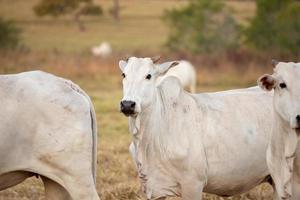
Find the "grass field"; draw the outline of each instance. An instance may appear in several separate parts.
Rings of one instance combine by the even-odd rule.
[[[51,18],[37,19],[30,8],[39,0],[0,0],[0,15],[13,20],[23,29],[22,42],[30,51],[26,52],[0,53],[1,73],[12,73],[35,69],[41,69],[70,79],[79,84],[91,96],[96,109],[99,133],[97,190],[102,200],[134,200],[143,199],[139,189],[139,183],[133,163],[129,155],[128,148],[131,139],[128,130],[127,119],[118,110],[121,93],[121,76],[118,70],[117,61],[126,54],[141,53],[159,54],[163,52],[165,56],[162,60],[175,59],[179,57],[169,57],[163,46],[169,30],[161,20],[164,10],[182,6],[188,2],[181,0],[121,0],[121,20],[118,24],[109,16],[108,11],[112,7],[112,2],[108,0],[97,0],[96,2],[102,5],[104,10],[104,16],[99,18],[84,18],[88,31],[80,32],[68,16],[55,20]],[[221,57],[213,58],[206,56],[200,56],[195,59],[195,63],[198,73],[198,91],[213,91],[251,86],[256,84],[256,78],[263,73],[270,71],[266,64],[270,58],[259,61],[248,57],[241,59],[241,55],[235,55],[233,60]],[[36,178],[31,178],[17,186],[0,192],[0,200],[27,199],[37,200],[44,199],[42,182]],[[260,199],[271,199],[272,189],[267,185],[262,185],[243,195],[230,198],[223,198],[205,194],[205,200],[214,200],[229,199],[233,200]],[[228,1],[227,3],[231,8],[237,20],[244,24],[254,13],[256,5],[252,2]],[[115,52],[114,56],[106,61],[89,55],[89,48],[105,40],[111,43]]]
[[[165,51],[163,47],[168,35],[168,29],[161,19],[164,12],[167,9],[177,8],[187,3],[187,1],[181,0],[121,0],[121,18],[120,22],[115,22],[109,14],[109,10],[112,6],[112,1],[106,0],[99,0],[95,2],[103,6],[104,14],[102,17],[85,18],[84,20],[87,30],[84,32],[79,32],[75,23],[71,21],[69,16],[65,16],[57,19],[46,17],[42,19],[38,19],[33,13],[32,8],[39,0],[14,0],[13,3],[9,0],[0,0],[0,16],[16,21],[23,30],[22,36],[24,45],[33,51],[45,51],[43,52],[55,51],[68,53],[89,52],[91,47],[99,44],[103,41],[109,41],[112,45],[114,51],[124,51],[131,53],[140,50],[145,50],[153,52],[158,52]],[[243,2],[228,1],[228,4],[238,21],[245,24],[250,17],[253,16],[255,9],[255,4],[249,1]]]

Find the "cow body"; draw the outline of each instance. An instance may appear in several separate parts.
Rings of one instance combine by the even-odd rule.
[[[300,199],[300,146],[299,142],[300,126],[300,63],[292,63],[276,62],[274,72],[272,75],[263,75],[258,81],[259,86],[263,89],[269,91],[274,90],[273,108],[274,116],[273,127],[269,145],[267,151],[267,162],[270,173],[274,181],[276,191],[274,199],[286,200],[289,199],[296,200]]]
[[[186,199],[199,199],[202,191],[219,195],[224,196],[229,196],[245,192],[264,181],[268,174],[265,156],[268,138],[268,133],[270,133],[272,116],[270,118],[271,106],[271,96],[264,92],[260,92],[258,88],[253,88],[216,93],[191,95],[180,89],[179,83],[172,78],[168,78],[158,89],[156,102],[147,113],[143,113],[135,119],[130,120],[131,131],[135,137],[133,143],[136,150],[132,152],[138,167],[139,175],[142,180],[148,199],[155,199],[159,197],[177,195],[182,196]],[[259,113],[256,111],[264,107]]]
[[[47,199],[99,199],[95,187],[96,155],[97,139],[95,113],[89,98],[79,87],[70,81],[42,72],[37,71],[33,72],[28,72],[12,75],[0,75],[0,104],[1,108],[0,117],[0,128],[1,132],[0,149],[0,189],[4,189],[19,183],[28,177],[36,174],[41,176],[45,186],[46,195]]]
[[[268,175],[265,154],[272,123],[271,105],[272,95],[255,88],[242,89],[215,93],[191,94],[184,91],[178,79],[173,77],[169,77],[162,81],[160,85],[156,86],[155,77],[159,73],[164,74],[168,67],[172,67],[173,63],[164,63],[158,66],[146,58],[132,58],[126,63],[120,60],[120,67],[124,75],[123,86],[124,97],[121,103],[121,111],[129,117],[129,127],[133,137],[133,141],[130,147],[130,151],[136,163],[138,173],[143,185],[143,189],[148,199],[156,199],[171,196],[182,196],[184,200],[198,200],[202,198],[202,191],[224,196],[230,196],[247,191],[265,180]],[[153,80],[149,79],[149,74],[153,76]]]
[[[184,61],[180,61],[179,64],[169,70],[168,70],[166,74],[158,78],[158,84],[167,77],[172,76],[173,76],[179,79],[179,80],[182,85],[182,87],[188,89],[191,93],[195,93],[196,91],[196,87],[197,77],[196,72],[194,67],[190,62],[186,61],[182,60]]]

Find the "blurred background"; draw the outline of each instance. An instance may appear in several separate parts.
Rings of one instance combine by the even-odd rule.
[[[196,68],[198,77],[197,92],[231,89],[256,85],[256,79],[263,73],[272,72],[271,59],[274,58],[281,61],[299,61],[300,51],[300,0],[294,0],[108,0],[0,0],[0,73],[5,74],[33,70],[43,70],[70,79],[81,86],[92,97],[97,114],[99,132],[97,189],[102,200],[132,200],[143,199],[135,169],[128,152],[128,147],[131,139],[128,130],[127,120],[118,110],[121,94],[121,74],[118,67],[118,61],[128,56],[149,57],[161,55],[163,61],[183,59],[189,60]],[[0,192],[0,199],[44,199],[42,182],[36,178],[32,178],[15,187]],[[204,199],[271,199],[272,189],[266,184],[253,189],[249,193],[229,198],[223,198],[206,194]]]

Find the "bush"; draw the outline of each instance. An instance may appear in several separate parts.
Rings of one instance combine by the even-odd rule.
[[[164,18],[170,28],[170,33],[167,44],[170,49],[177,51],[188,50],[195,53],[202,52],[216,52],[237,48],[239,41],[239,28],[234,19],[224,8],[224,3],[220,0],[191,0],[191,2],[185,7],[181,9],[176,9],[166,12]]]
[[[277,35],[277,39],[276,43],[280,49],[283,53],[294,54],[292,55],[300,56],[300,4],[299,2],[295,2],[293,3],[292,3],[280,12],[277,17],[276,28]]]
[[[293,54],[299,54],[300,30],[300,3],[295,0],[257,0],[257,11],[256,15],[251,22],[249,27],[245,29],[245,33],[246,43],[250,46],[256,49],[261,50],[273,51],[273,52]]]
[[[20,29],[16,27],[14,23],[10,21],[6,20],[0,17],[0,49],[12,49],[18,47],[20,40]]]

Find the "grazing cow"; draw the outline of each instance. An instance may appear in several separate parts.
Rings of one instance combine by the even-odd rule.
[[[0,117],[0,190],[13,186],[34,175],[40,176],[45,186],[46,198],[50,200],[64,200],[68,199],[77,200],[87,199],[92,200],[99,200],[95,185],[96,177],[97,135],[95,113],[90,99],[85,92],[72,82],[41,71],[34,71],[11,75],[0,75],[0,104],[1,108]]]
[[[179,80],[182,85],[182,87],[188,89],[191,93],[195,93],[196,91],[196,87],[197,77],[196,72],[194,67],[190,62],[186,61],[182,60],[184,61],[180,61],[179,64],[173,67],[169,70],[166,73],[166,74],[161,77],[158,77],[158,81],[157,79],[158,84],[167,77],[172,76],[174,76],[179,79]]]
[[[299,143],[300,125],[300,63],[295,63],[291,62],[287,63],[274,61],[275,68],[273,75],[266,74],[258,79],[258,84],[263,90],[270,91],[274,90],[274,98],[273,102],[274,110],[274,116],[273,129],[267,152],[267,162],[270,172],[275,184],[277,196],[273,199],[289,199],[300,200],[300,147]]]
[[[102,43],[98,46],[93,47],[92,46],[91,51],[94,56],[99,56],[103,58],[105,58],[109,57],[112,53],[112,49],[111,45],[107,42],[104,42]]]
[[[162,81],[160,85],[156,86],[156,79],[167,72],[171,68],[178,64],[177,62],[169,62],[161,64],[155,64],[151,58],[138,58],[132,57],[127,61],[120,60],[119,65],[123,75],[123,98],[120,104],[120,109],[129,119],[129,129],[133,136],[133,141],[129,148],[135,161],[140,179],[147,199],[156,199],[171,196],[182,196],[184,200],[198,200],[202,198],[202,191],[223,196],[229,196],[245,192],[268,179],[269,175],[265,157],[269,135],[271,131],[272,121],[270,113],[272,108],[272,94],[261,91],[258,87],[213,93],[193,94],[188,93],[183,90],[177,78],[169,77]]]

